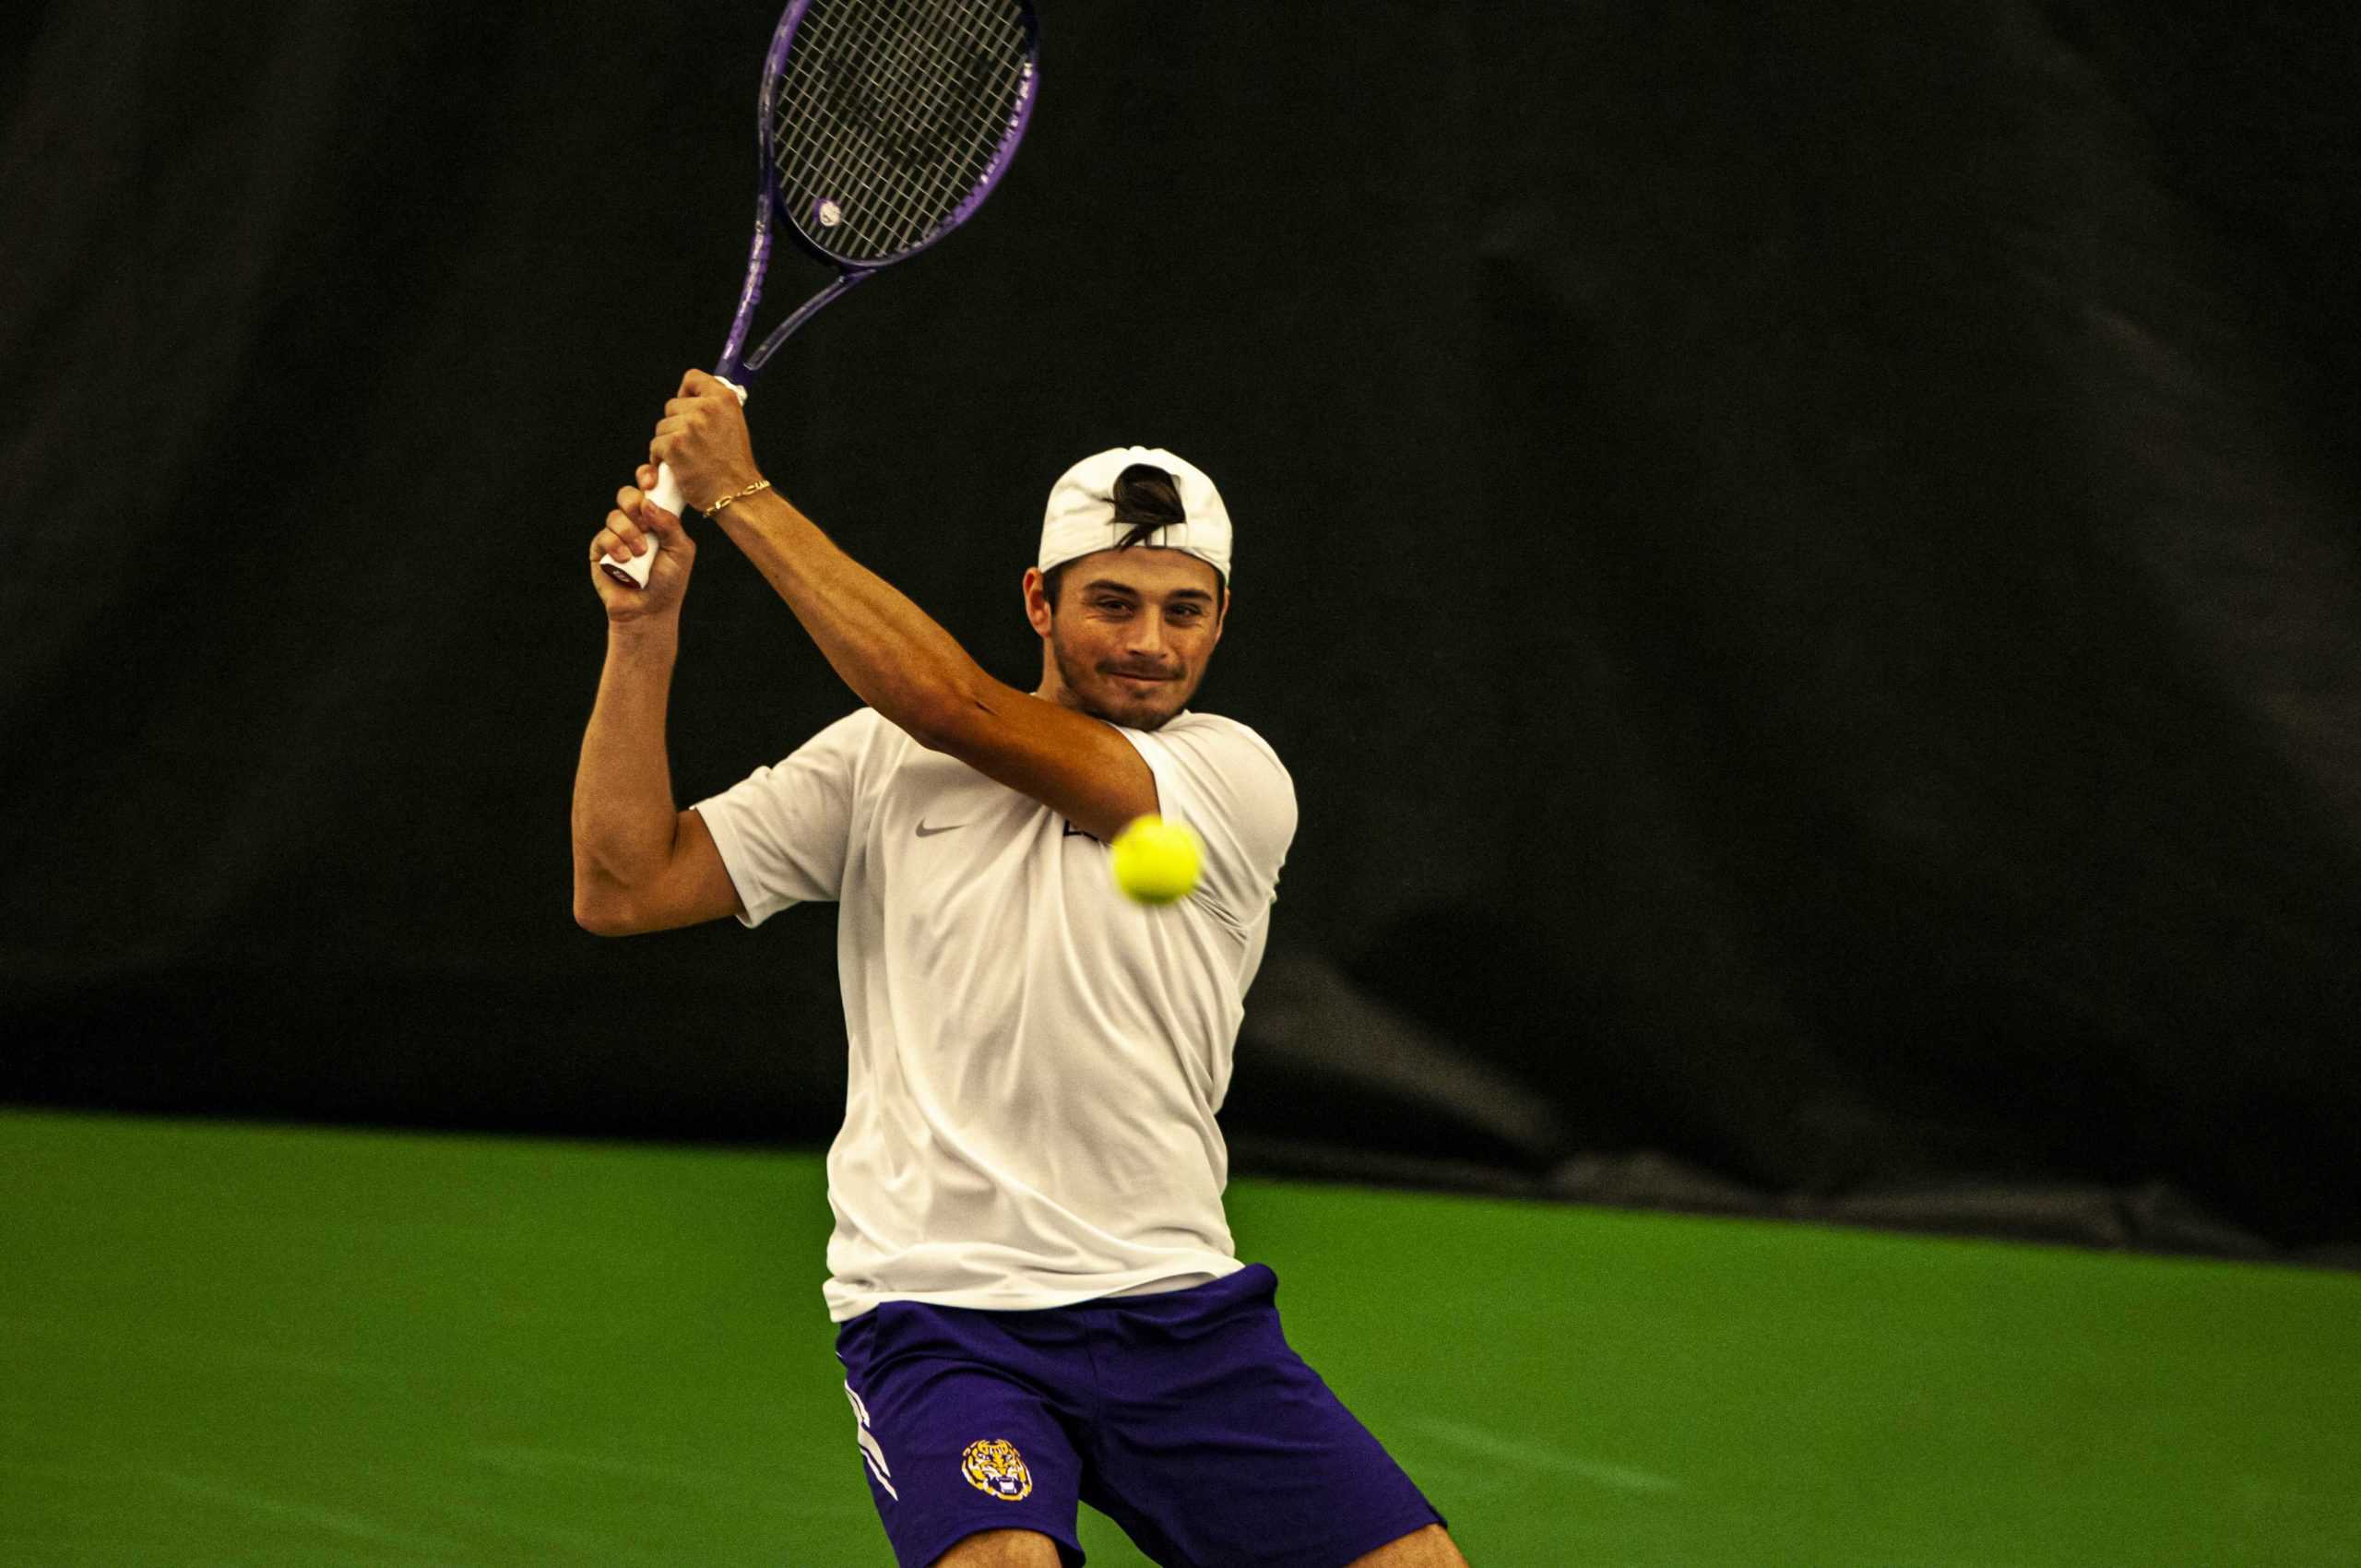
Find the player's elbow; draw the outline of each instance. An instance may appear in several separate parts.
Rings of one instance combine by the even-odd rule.
[[[921,748],[939,753],[961,756],[971,747],[979,727],[992,719],[988,706],[979,697],[955,686],[947,685],[926,692],[908,702],[896,721]]]
[[[584,931],[599,937],[616,937],[635,934],[637,929],[630,922],[627,912],[617,900],[578,884],[574,891],[573,909],[575,922]]]

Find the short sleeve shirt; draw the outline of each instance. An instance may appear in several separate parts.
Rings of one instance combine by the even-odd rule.
[[[1217,1124],[1247,990],[1261,962],[1277,882],[1297,823],[1293,783],[1271,747],[1244,724],[1185,711],[1153,733],[1117,727],[1153,771],[1162,814],[1193,827],[1206,847],[1199,888],[1179,903],[1156,909],[1130,901],[1113,885],[1107,848],[1039,803],[915,741],[866,708],[831,725],[787,758],[698,804],[753,927],[796,902],[835,901],[849,1064],[845,1121],[827,1158],[834,1225],[825,1296],[838,1322],[890,1299],[995,1309],[1043,1307],[1216,1278],[1240,1267],[1221,1206],[1228,1156]]]

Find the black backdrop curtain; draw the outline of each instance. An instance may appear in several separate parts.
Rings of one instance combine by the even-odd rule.
[[[2118,1234],[2354,1244],[2361,734],[2354,416],[2361,314],[2345,273],[2361,196],[2360,40],[2349,7],[2213,2],[1451,6],[1049,4],[1042,106],[1012,180],[970,229],[824,315],[756,388],[757,450],[784,490],[1009,680],[1033,675],[1016,591],[1049,481],[1074,456],[1118,442],[1169,445],[1216,475],[1240,526],[1236,620],[1201,703],[1259,728],[1293,768],[1304,812],[1228,1116],[1248,1162],[1604,1196],[1999,1225],[2017,1198],[2097,1194]],[[2,65],[6,526],[0,1093],[19,1101],[669,1136],[825,1138],[844,1075],[829,911],[609,944],[569,921],[566,798],[603,640],[582,556],[673,379],[718,343],[742,263],[760,6],[66,4],[38,11]],[[672,706],[671,766],[684,803],[781,754],[852,703],[756,575],[706,528]],[[786,262],[774,298],[819,280]]]

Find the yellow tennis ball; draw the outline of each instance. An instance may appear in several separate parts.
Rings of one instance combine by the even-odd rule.
[[[1118,835],[1111,847],[1112,872],[1118,887],[1133,900],[1151,905],[1169,904],[1189,895],[1197,886],[1202,868],[1202,844],[1197,835],[1183,823],[1169,823],[1152,813],[1135,819]]]

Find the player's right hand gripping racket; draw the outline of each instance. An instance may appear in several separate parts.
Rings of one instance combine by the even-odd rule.
[[[1038,29],[1030,0],[794,0],[780,18],[766,57],[758,102],[761,179],[750,262],[735,316],[714,373],[743,398],[747,384],[792,333],[856,283],[937,241],[975,213],[1003,175],[1026,129],[1038,89]],[[749,352],[744,351],[778,221],[800,246],[838,274]],[[656,558],[654,548],[634,560],[605,556],[600,566],[620,582],[644,588]],[[649,494],[661,508],[681,516],[682,496],[668,464]]]

